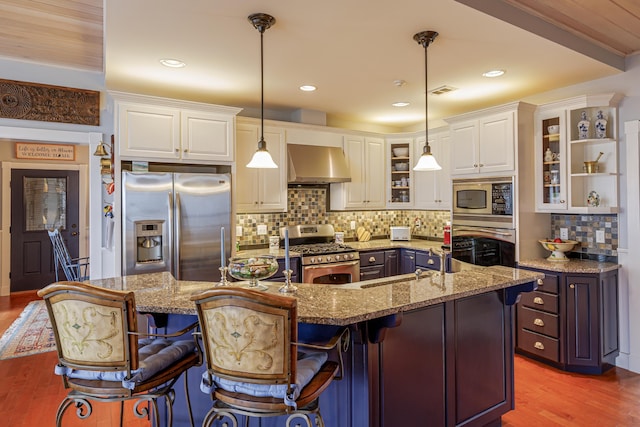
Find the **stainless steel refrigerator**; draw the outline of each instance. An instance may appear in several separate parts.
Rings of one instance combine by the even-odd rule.
[[[231,212],[231,179],[229,174],[213,174],[165,172],[123,172],[122,179],[122,246],[122,275],[170,271],[177,279],[219,282],[222,245],[221,227],[224,227],[224,242],[225,260],[230,255]]]

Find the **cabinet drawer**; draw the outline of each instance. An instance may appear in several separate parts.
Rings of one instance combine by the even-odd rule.
[[[440,257],[437,255],[430,256],[427,252],[423,252],[417,251],[415,261],[416,259],[416,268],[424,268],[434,270],[440,270]]]
[[[538,310],[534,310],[524,306],[519,306],[517,314],[518,328],[524,328],[528,330],[533,331],[550,336],[554,338],[559,338],[559,322],[558,315],[544,312]]]
[[[372,252],[360,253],[360,266],[366,266],[373,265],[384,264],[385,256],[384,251],[376,251]]]
[[[558,339],[553,338],[523,329],[518,329],[518,347],[523,350],[528,352],[553,361],[558,363],[560,360],[559,347],[559,343]]]
[[[552,275],[546,274],[544,279],[542,279],[542,284],[538,284],[538,290],[541,291],[556,294],[558,294],[559,284],[559,279],[557,275]]]
[[[550,294],[542,292],[536,291],[531,292],[527,292],[521,294],[520,304],[526,307],[532,308],[536,310],[542,310],[556,314],[558,314],[558,295]]]

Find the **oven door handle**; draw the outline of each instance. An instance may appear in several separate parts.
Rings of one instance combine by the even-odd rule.
[[[303,267],[306,269],[314,269],[327,268],[327,267],[331,268],[347,266],[354,266],[359,264],[359,260],[355,260],[357,261],[354,261],[338,263],[323,264],[317,265],[307,265]]]
[[[513,236],[513,233],[509,231],[499,231],[495,229],[481,228],[467,228],[462,227],[458,228],[453,228],[453,232],[460,231],[476,231],[497,235],[502,236],[506,236],[508,237]]]

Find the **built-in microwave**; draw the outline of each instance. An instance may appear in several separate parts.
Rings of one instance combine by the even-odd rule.
[[[453,215],[454,223],[470,225],[477,225],[468,223],[478,221],[485,226],[490,226],[491,223],[497,223],[502,227],[508,227],[509,223],[513,224],[514,194],[514,181],[512,176],[506,177],[480,178],[476,179],[453,179]]]

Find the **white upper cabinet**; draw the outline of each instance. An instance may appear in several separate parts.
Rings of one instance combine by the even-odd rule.
[[[385,209],[385,143],[383,138],[350,135],[344,137],[344,143],[343,147],[351,174],[351,182],[336,184],[331,184],[331,209],[339,210],[354,209]]]
[[[286,173],[287,169],[286,156],[285,129],[265,126],[264,137],[267,144],[267,148],[278,168],[274,169],[255,169],[246,167],[256,150],[260,134],[260,125],[248,124],[237,124],[236,129],[236,150],[237,158],[236,167],[234,201],[238,213],[259,212],[271,211],[276,212],[285,212],[287,207],[287,180]]]
[[[517,173],[516,160],[519,134],[517,123],[520,109],[533,110],[533,106],[523,103],[514,103],[446,119],[450,126],[450,154],[451,176],[500,175],[510,175]]]
[[[442,169],[438,171],[413,171],[414,183],[414,207],[418,209],[445,210],[451,210],[452,189],[451,187],[450,164],[450,134],[448,129],[443,130],[429,131],[429,143],[432,153],[438,162]],[[416,162],[423,151],[425,140],[424,136],[416,139],[416,143],[414,147],[414,163]]]
[[[619,204],[618,197],[619,178],[618,163],[617,119],[617,107],[622,97],[619,93],[581,96],[545,105],[539,107],[536,113],[536,211],[541,212],[594,213],[617,213]],[[549,127],[558,124],[557,134],[550,131]]]
[[[234,156],[235,116],[241,109],[214,105],[114,92],[109,93],[115,99],[117,147],[121,158],[133,160],[153,160],[200,163],[223,162],[233,162]]]

